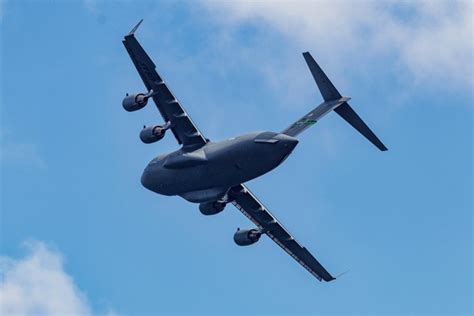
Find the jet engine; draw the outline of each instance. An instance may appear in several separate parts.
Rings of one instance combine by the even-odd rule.
[[[234,241],[237,245],[242,246],[250,245],[258,241],[262,233],[258,229],[254,229],[242,230],[238,229],[236,233],[234,235]]]
[[[154,125],[152,126],[144,127],[140,133],[140,138],[142,142],[148,144],[156,142],[162,139],[165,135],[166,129],[162,126],[158,125]]]
[[[218,201],[214,201],[210,202],[200,203],[199,208],[200,212],[204,215],[214,215],[223,211],[226,205],[225,203]]]
[[[122,102],[122,105],[125,110],[129,112],[136,111],[142,109],[147,103],[149,96],[143,93],[135,93],[137,94],[126,95]]]

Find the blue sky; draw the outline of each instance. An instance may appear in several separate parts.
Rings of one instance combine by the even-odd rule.
[[[467,315],[473,312],[472,236],[473,80],[472,2],[424,2],[395,4],[391,2],[282,3],[258,2],[185,2],[5,1],[1,2],[1,270],[0,301],[4,309],[21,313],[151,315]],[[141,187],[139,179],[145,164],[159,153],[177,149],[173,136],[153,145],[142,145],[137,135],[143,124],[162,123],[153,105],[133,114],[122,110],[121,101],[126,92],[144,91],[142,84],[121,42],[122,36],[141,18],[146,19],[136,35],[178,98],[206,136],[215,141],[253,130],[280,130],[322,101],[300,53],[308,49],[340,90],[354,99],[350,102],[390,149],[382,154],[333,113],[299,137],[301,141],[291,157],[276,170],[248,184],[273,213],[335,275],[350,268],[350,272],[332,283],[320,283],[267,238],[245,249],[235,246],[231,237],[237,227],[251,227],[251,223],[230,205],[218,216],[203,217],[196,206],[176,197],[157,196]]]

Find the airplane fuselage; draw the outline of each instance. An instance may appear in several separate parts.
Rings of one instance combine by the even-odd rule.
[[[152,160],[144,170],[141,179],[143,186],[152,191],[164,195],[178,195],[191,202],[199,203],[218,200],[224,196],[231,187],[263,175],[281,164],[297,145],[298,140],[287,135],[270,132],[254,132],[218,142],[209,142],[199,149],[190,151],[183,148],[176,151],[158,156]]]
[[[266,173],[280,165],[291,153],[298,143],[295,137],[313,125],[329,112],[334,111],[383,152],[388,150],[348,103],[350,98],[342,96],[316,62],[309,52],[302,53],[325,102],[323,102],[279,133],[269,132],[258,132],[250,133],[218,142],[210,142],[200,131],[184,108],[173,94],[166,83],[156,70],[156,66],[135,37],[134,34],[142,20],[123,38],[123,43],[147,90],[126,95],[122,102],[123,108],[130,113],[145,108],[149,99],[155,104],[164,121],[163,125],[156,124],[144,127],[140,132],[140,138],[143,143],[149,144],[157,142],[164,138],[168,129],[182,147],[174,152],[157,156],[147,166],[143,172],[141,182],[144,187],[159,194],[171,196],[179,196],[191,202],[200,203],[199,210],[205,216],[221,213],[229,202],[255,224],[255,228],[238,230],[234,234],[234,242],[240,246],[246,246],[256,243],[264,233],[314,276],[319,280],[331,281],[335,279],[304,246],[300,244],[282,224],[251,191],[245,183]]]

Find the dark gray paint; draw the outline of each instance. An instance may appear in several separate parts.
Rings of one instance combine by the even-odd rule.
[[[350,98],[342,97],[308,52],[303,54],[325,101],[280,133],[272,132],[255,132],[218,142],[212,142],[202,134],[163,80],[156,71],[156,66],[135,38],[134,33],[140,23],[124,38],[123,43],[149,92],[129,95],[123,101],[124,108],[128,111],[140,110],[151,97],[165,122],[163,126],[156,125],[144,128],[140,134],[141,141],[148,143],[159,141],[169,128],[182,147],[176,151],[158,156],[150,162],[143,172],[140,182],[148,189],[162,195],[179,196],[191,202],[200,203],[200,211],[205,215],[212,215],[221,212],[227,203],[231,203],[255,224],[257,228],[246,230],[238,230],[234,235],[234,241],[239,245],[249,245],[257,241],[261,234],[265,234],[319,280],[331,281],[335,279],[315,258],[307,249],[298,243],[295,239],[247,187],[244,183],[271,171],[283,162],[298,144],[298,140],[294,137],[316,123],[321,117],[334,110],[380,149],[387,150],[384,146],[347,103]]]
[[[299,141],[291,136],[269,132],[257,132],[243,135],[219,142],[208,142],[202,147],[191,152],[187,152],[181,149],[169,154],[159,156],[151,161],[144,171],[141,180],[142,184],[150,190],[163,195],[179,195],[192,202],[199,203],[213,201],[223,198],[229,188],[260,176],[277,167],[291,152]],[[272,142],[262,142],[263,139]],[[194,191],[201,193],[193,195]],[[220,191],[222,196],[216,196]]]

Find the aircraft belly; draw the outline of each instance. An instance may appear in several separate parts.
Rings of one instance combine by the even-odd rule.
[[[233,161],[224,164],[220,163],[209,163],[205,166],[201,166],[192,168],[179,170],[183,173],[175,176],[173,181],[176,181],[175,187],[181,192],[185,191],[186,192],[219,187],[230,187],[253,179],[273,169],[274,166],[266,164],[256,164],[249,160],[250,161],[239,160],[241,161]]]
[[[215,187],[217,188],[213,188],[202,190],[186,192],[178,195],[190,202],[197,203],[210,202],[218,200],[224,197],[227,192],[229,188],[227,187]]]
[[[294,147],[287,148],[282,146],[270,144],[258,144],[253,141],[254,136],[246,136],[243,140],[239,139],[208,144],[199,151],[188,153],[178,151],[156,159],[156,163],[150,163],[143,173],[142,184],[147,188],[159,194],[187,196],[189,200],[200,200],[199,195],[210,197],[220,195],[221,191],[253,179],[266,173],[278,166]],[[191,195],[195,193],[196,197]]]
[[[241,177],[236,177],[231,170],[227,166],[217,165],[211,163],[186,168],[176,169],[161,168],[154,170],[149,170],[145,171],[142,180],[143,185],[154,192],[165,195],[180,195],[187,192],[200,191],[215,188],[229,187],[240,183]]]

